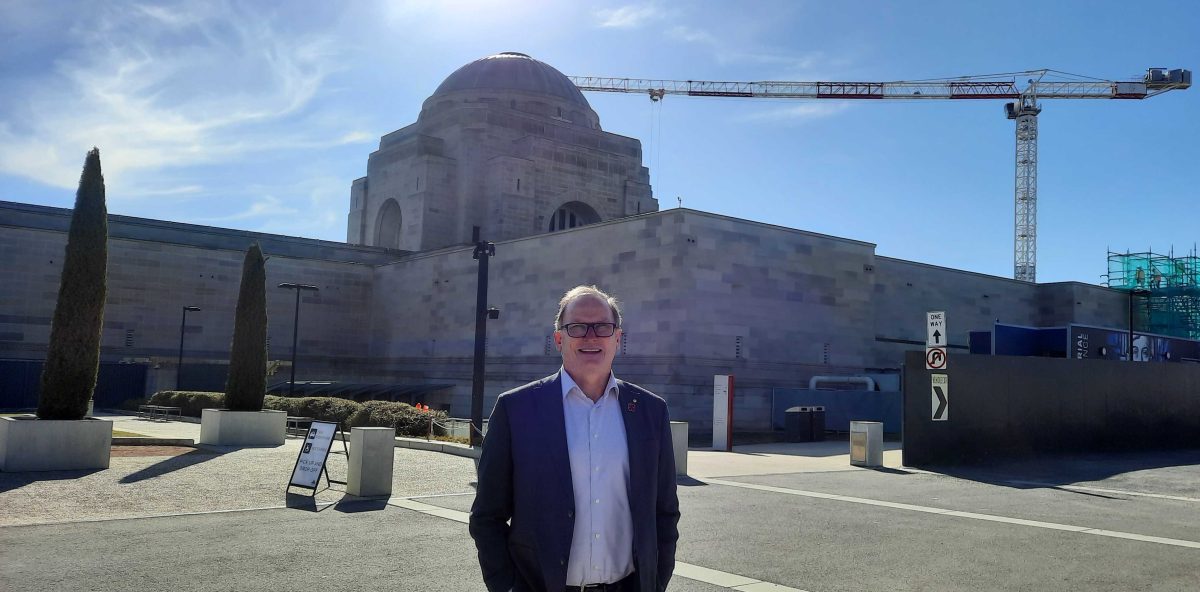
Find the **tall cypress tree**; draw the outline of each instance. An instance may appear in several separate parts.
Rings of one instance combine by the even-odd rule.
[[[237,411],[261,411],[265,396],[267,351],[266,347],[267,317],[266,308],[265,261],[258,243],[250,245],[245,258],[236,313],[229,372],[225,394],[225,409]]]
[[[71,220],[46,360],[42,374],[37,415],[40,419],[75,420],[84,418],[96,384],[106,291],[107,241],[107,214],[105,200],[105,189],[98,148],[93,148],[87,155],[76,198]]]

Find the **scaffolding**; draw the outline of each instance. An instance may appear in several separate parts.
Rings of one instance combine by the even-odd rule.
[[[1151,252],[1133,253],[1108,253],[1107,287],[1130,291],[1132,331],[1200,340],[1200,258],[1195,245],[1188,255],[1176,257],[1173,250],[1167,256]]]

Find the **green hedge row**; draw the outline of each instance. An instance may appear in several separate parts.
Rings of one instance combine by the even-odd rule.
[[[316,420],[338,422],[347,427],[393,427],[399,436],[426,437],[429,433],[430,418],[443,423],[447,418],[446,412],[438,411],[422,412],[405,403],[382,401],[371,401],[360,403],[345,399],[329,397],[311,397],[291,398],[267,395],[264,400],[264,409],[285,411],[290,416],[310,417]],[[203,408],[224,408],[224,397],[223,393],[183,391],[160,391],[151,397],[149,404],[180,407],[183,415],[199,417]],[[434,436],[445,436],[445,431],[434,425]]]

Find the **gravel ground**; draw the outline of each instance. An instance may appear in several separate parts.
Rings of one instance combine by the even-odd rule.
[[[285,490],[300,447],[300,439],[289,439],[284,445],[272,448],[201,447],[177,456],[113,456],[109,470],[26,473],[0,473],[0,526],[20,525],[274,507],[311,503],[307,490],[293,487],[291,496]],[[393,470],[393,497],[473,492],[474,461],[448,454],[396,448]],[[327,467],[335,480],[346,480],[347,466],[346,457],[332,453]],[[317,495],[316,502],[336,502],[344,497],[344,486],[336,484]]]

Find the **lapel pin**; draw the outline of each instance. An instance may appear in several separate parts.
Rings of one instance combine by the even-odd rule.
[[[636,411],[636,409],[637,399],[633,399],[627,406],[627,408],[628,412],[632,413]]]

